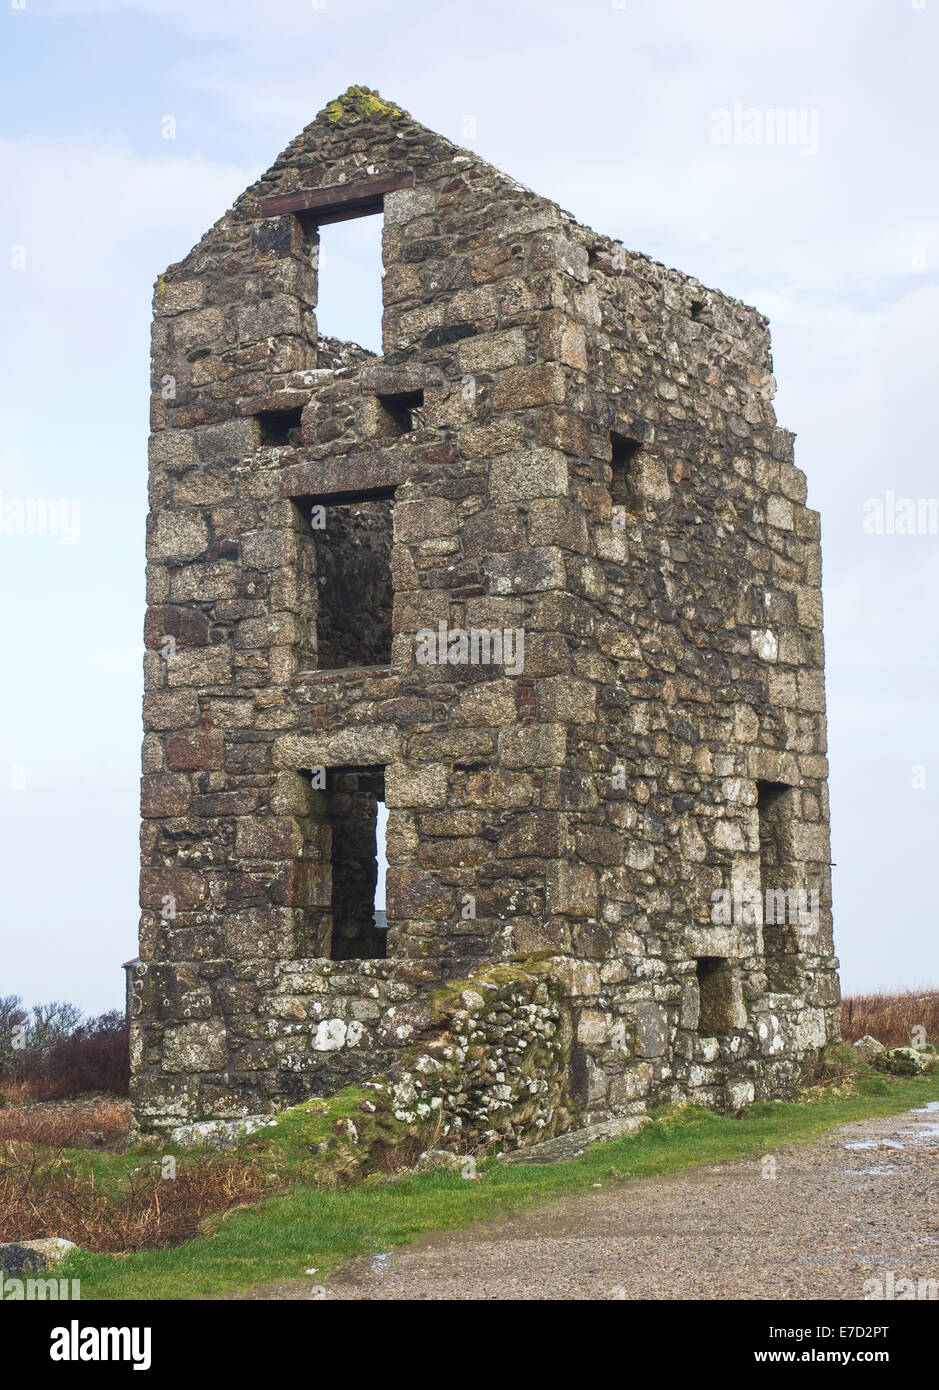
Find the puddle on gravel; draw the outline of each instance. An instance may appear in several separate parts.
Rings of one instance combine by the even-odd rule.
[[[884,1148],[897,1150],[914,1149],[921,1145],[928,1144],[939,1138],[939,1119],[936,1123],[918,1122],[915,1127],[899,1131],[902,1137],[912,1142],[908,1144],[885,1138],[852,1141],[844,1143],[844,1148],[849,1151],[870,1151]],[[939,1101],[931,1101],[920,1107],[915,1108],[908,1113],[918,1115],[933,1115],[939,1113]]]
[[[390,1252],[385,1252],[372,1255],[370,1261],[370,1267],[373,1273],[386,1273],[388,1269],[388,1264],[390,1257]]]
[[[889,1165],[874,1165],[868,1167],[846,1170],[849,1175],[896,1175],[897,1169]]]
[[[939,1138],[939,1122],[934,1123],[918,1123],[915,1129],[902,1132],[906,1134],[912,1135],[922,1138],[930,1139]],[[939,1101],[929,1102],[924,1106],[917,1108],[911,1113],[926,1115],[927,1114],[933,1115],[939,1113]]]

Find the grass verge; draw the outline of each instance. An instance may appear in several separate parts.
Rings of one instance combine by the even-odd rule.
[[[264,1131],[246,1141],[261,1162],[274,1162],[277,1152],[295,1181],[286,1193],[206,1219],[199,1236],[184,1245],[117,1256],[76,1251],[61,1268],[61,1276],[81,1279],[82,1299],[204,1299],[273,1282],[305,1278],[311,1286],[324,1280],[332,1269],[355,1255],[391,1249],[429,1231],[445,1231],[555,1197],[630,1178],[669,1173],[695,1165],[762,1155],[786,1143],[807,1143],[828,1129],[855,1120],[891,1115],[939,1098],[939,1073],[913,1079],[887,1077],[869,1070],[840,1072],[837,1063],[825,1081],[796,1103],[758,1103],[733,1120],[692,1107],[654,1112],[656,1122],[641,1134],[598,1146],[577,1162],[548,1166],[504,1166],[493,1160],[480,1163],[477,1182],[441,1172],[392,1178],[378,1171],[355,1183],[338,1187],[312,1187],[302,1182],[301,1154],[309,1151],[300,1114],[287,1126]]]

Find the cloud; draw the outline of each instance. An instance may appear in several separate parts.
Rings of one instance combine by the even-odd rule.
[[[5,317],[12,329],[0,344],[0,365],[7,388],[7,427],[10,452],[21,461],[17,471],[36,475],[37,457],[66,427],[70,455],[87,443],[106,454],[113,441],[112,431],[76,438],[75,419],[93,430],[94,408],[107,402],[111,422],[129,403],[115,381],[135,357],[134,402],[144,412],[148,388],[146,361],[152,285],[169,262],[183,256],[259,171],[197,155],[142,156],[128,146],[80,141],[24,138],[0,140],[0,181],[5,190],[0,245],[24,247],[25,269],[6,271]],[[41,435],[30,417],[52,395],[61,408],[45,418]],[[60,453],[58,466],[64,477],[70,471],[69,460]]]
[[[128,145],[82,141],[23,138],[0,140],[0,176],[5,192],[4,231],[27,248],[27,269],[22,282],[56,290],[79,282],[86,287],[107,288],[114,280],[115,256],[138,262],[142,254],[156,253],[154,275],[165,267],[167,254],[181,256],[227,208],[244,186],[261,172],[197,155],[175,155],[168,141],[166,155],[141,156]]]
[[[20,677],[4,748],[42,771],[45,800],[21,833],[18,911],[31,916],[39,841],[54,806],[57,768],[71,774],[69,864],[98,866],[100,844],[121,845],[121,886],[96,878],[96,898],[81,921],[91,937],[104,917],[115,960],[133,954],[132,844],[126,839],[139,742],[135,648],[140,627],[149,300],[155,276],[186,252],[329,99],[353,82],[376,87],[453,140],[471,147],[584,222],[757,307],[772,317],[779,423],[798,432],[797,459],[808,475],[810,503],[822,510],[837,871],[836,925],[849,985],[919,982],[931,961],[929,797],[909,790],[909,764],[935,752],[937,538],[865,537],[860,524],[864,497],[936,493],[933,344],[939,297],[939,192],[931,175],[936,14],[901,3],[860,7],[852,0],[755,5],[749,0],[589,0],[480,0],[472,5],[414,0],[267,0],[34,0],[16,17],[22,62],[35,61],[43,95],[0,139],[0,254],[25,245],[27,270],[5,274],[7,334],[0,355],[7,405],[0,485],[9,492],[82,497],[82,542],[76,547],[0,549],[8,593],[3,642]],[[713,143],[713,112],[737,102],[758,108],[801,107],[819,111],[820,151]],[[375,249],[361,232],[332,263],[363,283],[375,270]],[[323,287],[322,312],[359,314],[358,289],[340,299],[338,277]],[[72,84],[84,61],[103,73],[103,51],[118,75],[95,92]],[[50,897],[41,914],[44,948],[40,984],[53,990],[44,962],[62,915]],[[155,150],[157,115],[177,111],[181,138]],[[84,944],[67,969],[90,971]],[[126,768],[120,812],[110,789]],[[901,883],[883,867],[892,859],[906,867]]]

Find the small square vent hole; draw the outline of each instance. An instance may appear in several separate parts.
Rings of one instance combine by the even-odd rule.
[[[261,432],[261,444],[269,446],[281,446],[301,443],[301,425],[302,407],[261,412],[256,416],[259,423]]]
[[[389,395],[379,395],[378,399],[383,412],[386,432],[397,437],[412,431],[421,425],[419,413],[424,404],[424,391],[418,391]]]
[[[636,500],[635,479],[633,469],[635,460],[641,448],[641,442],[611,431],[611,462],[612,476],[610,488],[613,505],[628,505]]]

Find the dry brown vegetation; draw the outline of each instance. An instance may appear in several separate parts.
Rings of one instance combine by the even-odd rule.
[[[197,1235],[207,1216],[258,1201],[277,1185],[241,1159],[205,1156],[180,1166],[172,1181],[164,1177],[163,1158],[147,1161],[116,1182],[110,1177],[106,1185],[92,1172],[74,1172],[65,1161],[65,1152],[18,1141],[0,1144],[0,1242],[54,1236],[64,1237],[94,1251],[117,1253],[179,1244]]]
[[[56,1148],[80,1148],[103,1147],[117,1149],[126,1146],[131,1116],[130,1103],[105,1097],[82,1102],[14,1105],[0,1110],[0,1141],[13,1140]]]
[[[923,1041],[939,1043],[939,989],[888,994],[884,993],[848,996],[842,1000],[842,1031],[845,1042],[853,1042],[861,1037],[869,1034],[886,1046],[907,1046],[918,1037],[915,1030],[922,1029],[925,1034]]]

